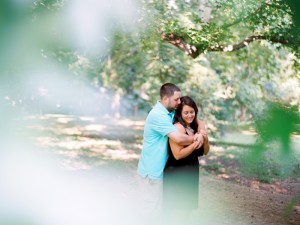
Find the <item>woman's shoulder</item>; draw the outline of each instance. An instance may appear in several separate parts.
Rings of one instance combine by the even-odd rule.
[[[202,127],[200,128],[205,128],[206,124],[206,122],[205,121],[201,119],[197,119],[198,126]]]
[[[177,122],[173,125],[178,129],[178,130],[184,133],[185,133],[185,128],[184,127],[181,123]]]
[[[204,125],[204,121],[203,120],[198,118],[197,120],[199,125]]]

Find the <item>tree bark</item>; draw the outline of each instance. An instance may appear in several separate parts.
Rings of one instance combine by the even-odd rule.
[[[198,57],[200,53],[198,51],[196,47],[196,46],[191,45],[188,43],[181,37],[175,34],[166,34],[164,33],[161,35],[162,39],[175,46],[181,50],[186,54],[194,58]]]

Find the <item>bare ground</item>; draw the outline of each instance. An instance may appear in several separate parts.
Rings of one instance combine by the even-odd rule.
[[[243,225],[253,224],[262,225],[300,225],[300,179],[294,178],[281,181],[273,181],[269,183],[262,183],[255,179],[243,176],[240,172],[240,165],[233,160],[222,158],[222,149],[216,144],[211,147],[209,155],[200,159],[200,201],[199,209],[193,213],[195,219],[191,220],[189,224],[220,224]],[[107,118],[101,120],[89,117],[76,117],[64,115],[44,115],[28,117],[23,121],[25,129],[18,131],[29,137],[34,143],[47,150],[61,156],[61,162],[67,169],[76,170],[85,170],[107,166],[111,166],[127,171],[134,180],[138,160],[142,145],[142,133],[144,124],[142,120],[119,119]],[[208,165],[218,165],[217,170]],[[131,184],[134,189],[135,180]]]

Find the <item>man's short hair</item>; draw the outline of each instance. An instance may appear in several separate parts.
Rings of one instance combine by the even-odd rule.
[[[160,89],[160,95],[161,99],[165,96],[169,97],[173,96],[175,91],[180,92],[181,90],[174,84],[170,83],[166,83],[162,85]]]

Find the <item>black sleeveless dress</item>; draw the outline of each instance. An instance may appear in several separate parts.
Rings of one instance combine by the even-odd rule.
[[[190,210],[199,208],[198,207],[199,177],[199,164],[198,157],[203,155],[204,150],[203,146],[198,149],[193,151],[190,155],[185,158],[178,160],[175,159],[169,145],[168,151],[169,153],[169,157],[164,170],[163,183],[163,205],[164,209],[169,210]]]

